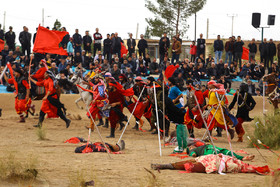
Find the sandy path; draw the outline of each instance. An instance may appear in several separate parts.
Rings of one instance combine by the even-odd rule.
[[[16,122],[18,119],[14,109],[14,99],[12,94],[0,94],[0,108],[3,108],[3,115],[0,119],[0,157],[6,156],[8,152],[14,151],[19,158],[25,158],[29,155],[37,156],[39,163],[38,168],[39,172],[39,176],[35,186],[69,186],[70,182],[69,180],[74,178],[77,172],[82,172],[87,180],[95,180],[97,186],[147,186],[149,179],[149,175],[144,169],[144,167],[150,169],[150,163],[168,163],[182,160],[178,158],[168,156],[174,148],[170,147],[163,148],[163,156],[159,157],[157,136],[151,134],[147,132],[136,132],[130,128],[135,124],[133,119],[124,137],[126,144],[125,154],[115,155],[111,155],[112,159],[110,160],[106,153],[79,154],[75,154],[74,150],[77,145],[65,144],[62,142],[71,137],[78,136],[87,138],[88,131],[84,127],[90,121],[85,117],[85,112],[76,108],[74,101],[78,96],[76,95],[62,95],[61,99],[66,106],[70,114],[80,114],[83,120],[73,120],[70,128],[66,130],[64,122],[59,119],[48,119],[43,123],[46,127],[48,140],[44,141],[38,141],[35,129],[31,126],[37,123],[37,117],[30,117],[25,124],[20,124]],[[253,174],[228,174],[224,176],[215,174],[181,174],[176,171],[161,171],[161,173],[153,171],[155,173],[160,186],[207,186],[211,185],[220,186],[248,186],[265,184],[265,177]],[[262,159],[255,149],[251,148],[247,148],[246,142],[242,143],[237,143],[235,138],[233,142],[234,151],[242,149],[257,156],[252,164],[261,165],[265,165]],[[100,128],[103,138],[110,143],[116,143],[121,132],[117,130],[115,139],[106,139],[105,136],[109,135],[109,129]],[[256,98],[257,104],[252,116],[260,115],[262,111],[262,98]],[[228,144],[225,137],[225,132],[223,137],[215,141],[217,146],[229,148]],[[267,159],[274,160],[273,154],[265,150],[260,150]],[[12,184],[4,181],[0,181],[0,186],[18,186],[18,184]],[[90,141],[101,141],[95,131]],[[203,134],[204,130],[195,130],[195,135],[200,138]],[[246,131],[252,131],[250,124],[245,124]],[[39,109],[41,102],[36,100],[36,109]],[[144,126],[145,131],[149,129],[147,122]],[[174,129],[174,124],[171,128]]]

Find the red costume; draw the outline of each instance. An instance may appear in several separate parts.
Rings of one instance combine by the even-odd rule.
[[[54,87],[53,81],[49,76],[49,78],[35,84],[38,86],[44,86],[46,95],[49,90],[50,92],[49,96],[51,96],[53,98],[58,99],[58,97],[56,93],[56,89]],[[57,108],[50,103],[48,99],[44,100],[43,100],[42,104],[41,109],[42,112],[47,113],[49,118],[53,118],[58,117],[57,112]]]
[[[110,91],[109,94],[109,102],[110,104],[118,102],[122,103],[120,105],[116,105],[115,108],[117,108],[122,111],[123,111],[123,108],[124,98],[122,94],[119,90],[116,89],[115,91]],[[116,125],[120,120],[119,114],[118,116],[117,113],[111,108],[110,112],[109,119],[111,126],[111,128],[116,128]]]

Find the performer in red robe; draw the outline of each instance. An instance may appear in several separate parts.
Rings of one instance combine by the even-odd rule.
[[[44,80],[40,82],[35,81],[34,79],[30,78],[31,81],[38,86],[44,86],[46,95],[43,99],[39,117],[39,122],[36,126],[35,124],[34,127],[41,127],[46,113],[47,114],[49,118],[59,117],[63,120],[64,120],[66,124],[66,128],[70,127],[71,120],[66,118],[65,113],[66,109],[65,109],[63,104],[59,101],[59,97],[56,90],[54,82],[55,80],[53,73],[50,71],[46,71],[44,75]],[[64,112],[61,112],[63,108]]]
[[[31,105],[31,100],[29,96],[30,94],[30,89],[29,85],[24,76],[22,70],[18,68],[14,69],[15,74],[15,78],[12,74],[13,74],[13,71],[11,67],[10,68],[11,77],[9,80],[5,73],[4,76],[5,80],[10,84],[13,84],[15,87],[16,93],[15,104],[15,108],[17,113],[20,117],[20,121],[18,122],[25,122],[25,120],[24,113],[28,114],[29,107],[30,109],[31,107],[33,114],[35,111],[35,106],[33,105]]]

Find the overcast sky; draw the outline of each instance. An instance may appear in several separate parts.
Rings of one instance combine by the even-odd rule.
[[[0,22],[3,26],[4,15],[4,11],[6,11],[6,31],[10,25],[13,26],[17,36],[17,43],[19,33],[22,29],[22,26],[26,25],[31,33],[34,33],[36,28],[42,21],[42,10],[44,7],[45,17],[45,22],[44,26],[48,26],[53,27],[56,18],[67,28],[71,36],[74,32],[75,28],[79,28],[81,35],[84,35],[85,30],[90,30],[91,35],[98,26],[103,37],[108,33],[117,32],[124,39],[129,37],[127,33],[132,32],[135,36],[137,28],[137,23],[139,23],[139,35],[145,32],[146,23],[144,18],[154,16],[145,7],[145,0],[80,0],[14,0],[12,1],[2,1],[0,9]],[[275,40],[280,40],[279,27],[280,22],[279,7],[280,3],[279,0],[208,0],[203,9],[197,13],[197,38],[201,32],[206,37],[207,18],[209,18],[209,38],[216,38],[217,33],[226,38],[231,35],[231,18],[227,15],[238,14],[234,19],[234,35],[241,35],[243,39],[249,39],[254,38],[261,40],[261,32],[251,26],[252,12],[258,12],[262,13],[262,25],[266,27],[268,14],[276,15],[275,26],[265,30],[264,37],[271,38]],[[187,20],[190,27],[185,36],[192,40],[194,39],[194,17],[192,16]]]

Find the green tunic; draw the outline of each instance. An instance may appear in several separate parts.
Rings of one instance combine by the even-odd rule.
[[[215,154],[215,151],[212,145],[206,145],[202,146],[192,149],[190,153],[190,156],[193,156],[195,153],[197,157],[200,156],[214,154]],[[222,148],[220,148],[215,146],[217,153],[217,154],[221,153],[228,156],[232,156],[231,153],[232,152],[226,149]],[[233,154],[237,159],[242,160],[243,158],[243,156],[238,155],[233,152]]]

